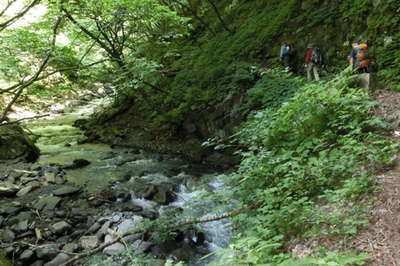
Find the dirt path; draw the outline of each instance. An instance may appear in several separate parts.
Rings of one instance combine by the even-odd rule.
[[[353,245],[358,251],[368,253],[370,257],[370,265],[400,265],[400,156],[395,161],[394,168],[386,172],[377,177],[378,184],[381,190],[376,194],[373,207],[370,212],[369,227],[362,231],[354,241]],[[375,98],[380,104],[376,111],[384,120],[393,124],[393,138],[400,143],[400,93],[384,91],[377,94]]]

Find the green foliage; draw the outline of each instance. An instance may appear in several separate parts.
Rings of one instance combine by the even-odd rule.
[[[315,258],[309,257],[303,259],[295,260],[288,260],[278,265],[281,266],[294,266],[292,265],[301,266],[330,266],[353,265],[365,265],[365,260],[369,257],[365,254],[356,255],[350,252],[337,253],[335,252],[328,252],[326,255],[319,258]]]
[[[247,204],[261,204],[258,209],[250,213],[241,215],[234,220],[240,230],[228,254],[233,254],[224,265],[248,264],[255,265],[275,265],[286,260],[290,257],[282,248],[287,241],[295,237],[304,238],[320,235],[344,240],[357,232],[358,228],[365,226],[365,206],[357,202],[373,190],[373,183],[370,177],[378,166],[390,164],[397,147],[381,137],[379,132],[387,125],[372,115],[371,111],[375,104],[363,90],[348,87],[349,78],[341,76],[329,82],[308,84],[298,89],[293,98],[274,112],[270,108],[257,112],[254,116],[236,135],[237,140],[248,149],[241,152],[243,159],[237,174],[232,175],[231,184],[234,189],[234,197]],[[329,253],[325,255],[319,254],[318,259],[311,258],[304,261],[312,263],[325,263],[347,261],[360,262],[362,257],[336,256],[334,260]]]
[[[290,99],[298,88],[304,83],[304,79],[297,77],[293,77],[292,74],[281,74],[276,70],[271,70],[263,73],[262,78],[251,88],[247,92],[247,107],[261,107],[278,108],[284,102]]]
[[[400,34],[397,34],[393,36],[387,36],[384,41],[384,44],[377,49],[380,55],[378,63],[379,63],[379,68],[378,75],[379,79],[385,81],[385,84],[389,86],[396,91],[400,91],[400,77],[397,73],[400,68]]]

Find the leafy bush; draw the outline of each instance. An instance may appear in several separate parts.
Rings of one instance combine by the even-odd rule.
[[[292,77],[292,74],[283,74],[279,73],[275,70],[271,70],[264,73],[261,79],[251,88],[247,92],[247,107],[262,107],[277,108],[284,102],[290,99],[299,87],[304,84],[304,79],[297,77]]]
[[[376,105],[363,90],[348,87],[349,78],[341,76],[329,82],[303,85],[291,100],[285,103],[275,112],[268,108],[258,112],[236,135],[237,141],[248,148],[241,152],[243,159],[237,173],[231,176],[230,183],[234,188],[235,198],[240,199],[243,204],[260,205],[255,211],[241,215],[234,220],[240,229],[230,250],[226,254],[235,254],[225,259],[225,265],[250,264],[276,265],[290,258],[283,248],[284,244],[291,239],[322,235],[326,237],[343,239],[356,233],[360,226],[364,226],[365,206],[357,203],[364,195],[373,191],[373,180],[371,176],[379,165],[385,165],[390,163],[395,152],[395,145],[384,139],[379,133],[387,125],[372,115],[371,109]],[[312,265],[318,261],[310,259]],[[330,260],[325,260],[327,266]]]

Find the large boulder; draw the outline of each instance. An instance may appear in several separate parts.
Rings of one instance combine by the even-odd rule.
[[[33,142],[19,125],[0,125],[0,160],[11,160],[19,158],[24,158],[26,161],[31,162],[35,161],[38,157],[41,151],[35,146]]]

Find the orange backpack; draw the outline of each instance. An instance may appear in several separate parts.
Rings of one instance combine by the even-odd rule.
[[[359,50],[357,54],[358,67],[361,68],[363,68],[368,67],[370,62],[368,54],[368,48],[367,44],[363,43],[359,45]]]

